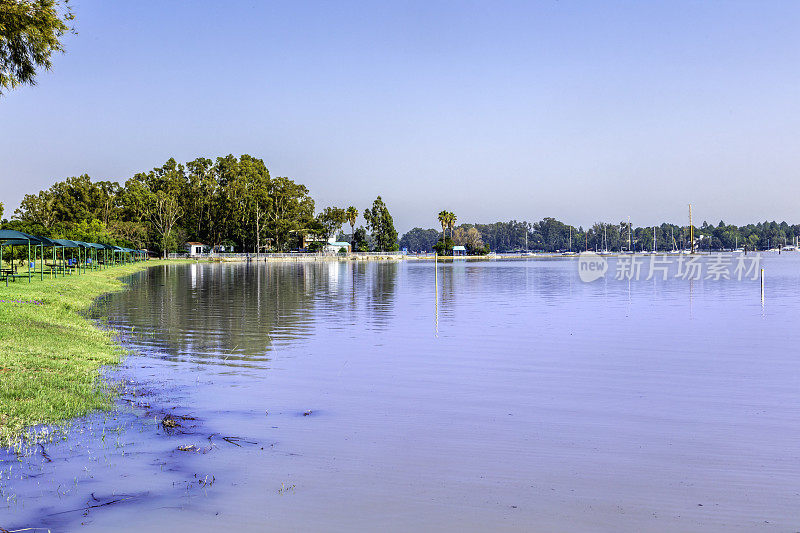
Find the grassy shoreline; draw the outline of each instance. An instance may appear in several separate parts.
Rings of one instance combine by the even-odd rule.
[[[54,279],[34,280],[30,283],[25,279],[0,286],[0,446],[8,446],[18,442],[26,429],[36,425],[58,423],[98,410],[111,409],[113,392],[100,378],[100,367],[118,363],[124,350],[112,341],[112,333],[101,329],[84,315],[96,298],[104,294],[125,289],[125,285],[120,278],[152,266],[183,261],[150,261],[117,266],[104,270]]]

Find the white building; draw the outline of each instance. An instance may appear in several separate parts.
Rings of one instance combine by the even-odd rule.
[[[187,242],[185,245],[185,249],[187,250],[189,257],[193,257],[202,255],[207,253],[209,247],[203,243],[195,242]]]

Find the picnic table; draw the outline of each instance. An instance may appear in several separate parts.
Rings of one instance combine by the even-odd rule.
[[[13,265],[9,268],[0,268],[0,280],[5,281],[7,285],[10,278],[12,281],[16,279],[17,270],[16,265]]]

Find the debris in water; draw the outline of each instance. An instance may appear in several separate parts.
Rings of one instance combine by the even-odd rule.
[[[308,410],[303,413],[303,416],[308,416],[312,414],[312,410]]]
[[[226,437],[222,437],[222,441],[223,440],[238,447],[241,447],[241,443],[240,445],[239,442],[243,442],[249,444],[257,444],[257,442],[247,440],[241,437],[233,436],[228,436]]]
[[[177,420],[171,415],[166,414],[161,421],[161,425],[165,428],[175,428],[180,426]]]

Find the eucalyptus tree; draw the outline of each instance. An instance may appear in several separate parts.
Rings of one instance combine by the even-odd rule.
[[[6,89],[13,89],[22,84],[35,85],[37,70],[49,70],[52,66],[51,57],[54,52],[63,52],[64,48],[61,39],[67,33],[75,31],[70,25],[75,18],[67,0],[0,0],[0,96]]]
[[[214,172],[214,163],[211,159],[200,157],[186,163],[187,178],[186,186],[183,198],[185,211],[184,226],[189,237],[194,240],[209,240],[211,232],[210,226],[217,222],[214,211],[215,197],[219,194],[220,188]]]
[[[159,241],[161,252],[165,257],[168,251],[172,234],[178,221],[184,212],[181,193],[185,190],[186,182],[184,166],[176,163],[171,157],[162,167],[158,167],[147,173],[139,173],[127,181],[125,185],[127,194],[126,199],[130,207],[140,218],[148,221]]]
[[[270,178],[269,172],[261,159],[257,159],[245,154],[240,156],[238,174],[233,183],[234,193],[231,197],[237,199],[240,206],[240,220],[245,236],[252,235],[257,254],[261,251],[261,236],[266,227],[267,218],[273,199],[269,196]]]
[[[269,212],[267,217],[269,230],[274,239],[276,249],[283,249],[287,244],[290,235],[306,231],[312,227],[314,207],[314,202],[309,195],[309,191],[305,186],[285,177],[277,177],[270,181],[268,190],[271,201]]]
[[[28,224],[38,224],[46,228],[51,228],[57,220],[56,213],[53,207],[54,200],[50,190],[44,190],[34,194],[26,194],[20,203],[20,206],[14,211],[14,218]]]
[[[326,207],[322,212],[317,215],[316,219],[320,226],[322,234],[327,240],[338,231],[344,223],[348,220],[348,216],[346,210],[338,207]]]

